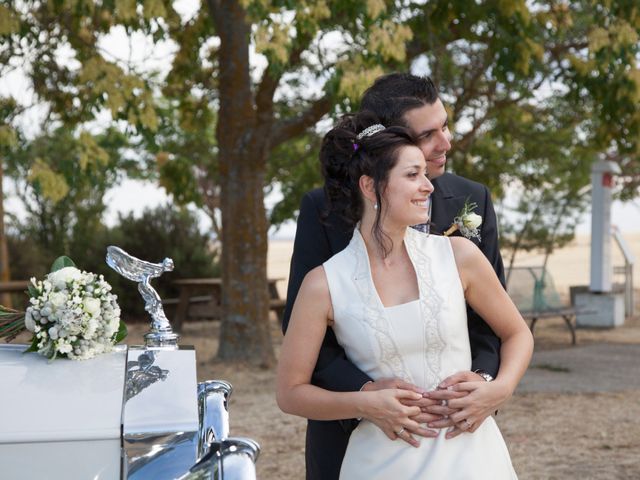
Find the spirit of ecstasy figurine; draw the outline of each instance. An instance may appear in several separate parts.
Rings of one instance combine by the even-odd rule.
[[[174,267],[173,261],[169,258],[165,258],[161,263],[156,264],[141,260],[130,255],[120,248],[115,246],[109,246],[107,250],[106,263],[118,273],[128,279],[138,283],[138,289],[145,303],[145,310],[152,316],[151,331],[144,335],[146,347],[176,347],[179,336],[173,332],[170,324],[164,312],[161,299],[157,292],[150,284],[150,280],[158,277],[167,271],[172,271]]]

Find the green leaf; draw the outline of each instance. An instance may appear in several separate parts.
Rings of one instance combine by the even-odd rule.
[[[39,351],[38,350],[37,343],[38,345],[38,339],[34,333],[30,346],[22,353],[35,352]]]
[[[38,296],[39,296],[39,292],[33,284],[29,283],[28,286],[28,292],[30,297],[34,298]]]
[[[53,263],[51,268],[51,272],[54,272],[63,268],[68,267],[73,267],[77,266],[75,264],[69,257],[65,256],[59,256]]]
[[[119,325],[119,329],[118,330],[114,336],[113,341],[115,344],[119,343],[126,338],[126,337],[128,333],[127,328],[125,323],[121,320]]]

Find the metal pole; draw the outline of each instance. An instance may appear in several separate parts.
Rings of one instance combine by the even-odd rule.
[[[592,210],[590,291],[596,293],[606,293],[612,291],[612,277],[613,269],[611,261],[611,213],[613,174],[620,172],[619,166],[613,162],[599,161],[592,166]]]

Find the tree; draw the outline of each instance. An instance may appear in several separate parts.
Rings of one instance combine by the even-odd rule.
[[[6,156],[7,174],[15,180],[16,190],[26,210],[26,217],[15,221],[15,227],[32,237],[41,249],[49,254],[52,260],[61,255],[72,255],[72,251],[87,251],[93,236],[101,227],[101,218],[106,208],[104,197],[107,190],[117,183],[124,171],[135,167],[135,163],[127,158],[123,151],[127,145],[126,137],[112,128],[97,137],[83,131],[76,136],[66,128],[60,128],[49,134],[43,134],[30,141],[20,137],[18,148]]]
[[[147,174],[157,176],[159,183],[171,195],[176,203],[183,206],[193,204],[204,211],[211,221],[214,239],[221,239],[220,210],[220,185],[217,168],[217,149],[215,135],[215,121],[211,111],[203,108],[194,109],[178,105],[164,97],[158,100],[159,123],[157,131],[150,135],[144,135],[138,146],[140,152],[147,156]]]
[[[577,216],[586,209],[591,162],[604,157],[618,162],[626,174],[619,191],[623,198],[637,197],[640,164],[638,160],[640,72],[638,68],[640,15],[632,2],[598,2],[579,0],[552,2],[427,2],[411,21],[415,35],[408,50],[415,63],[427,66],[429,72],[440,84],[448,104],[451,123],[457,127],[449,162],[458,174],[487,183],[504,210],[514,205],[518,213],[512,222],[501,216],[502,245],[512,248],[512,262],[518,248],[543,248],[547,253],[572,238]],[[506,196],[510,202],[499,202]]]
[[[222,265],[224,289],[220,358],[244,359],[267,366],[274,362],[269,340],[266,273],[267,223],[263,195],[272,174],[288,177],[293,169],[309,175],[305,159],[292,158],[287,168],[281,152],[305,152],[304,145],[295,144],[327,114],[345,112],[355,107],[364,87],[385,70],[424,67],[440,84],[451,110],[452,122],[460,127],[452,162],[457,172],[488,182],[500,196],[503,188],[530,165],[557,160],[548,156],[528,160],[521,155],[523,147],[515,136],[533,122],[528,118],[554,117],[553,99],[563,100],[562,114],[574,106],[578,120],[571,124],[574,136],[588,138],[589,152],[637,164],[638,108],[637,67],[639,15],[632,2],[598,2],[587,0],[542,2],[518,0],[495,2],[439,1],[427,2],[357,1],[206,0],[190,18],[183,21],[168,0],[96,2],[85,0],[60,0],[49,2],[8,2],[0,29],[9,46],[0,50],[2,65],[25,57],[37,59],[30,73],[34,89],[65,122],[83,122],[107,107],[115,119],[126,120],[141,133],[150,135],[159,128],[153,95],[162,89],[161,104],[177,112],[181,125],[197,126],[190,131],[216,135],[201,151],[208,151],[208,160],[198,160],[198,169],[218,183],[212,191],[221,206]],[[138,70],[135,65],[112,60],[101,54],[100,40],[114,28],[123,28],[131,35],[143,33],[158,41],[173,41],[177,48],[167,80]],[[179,179],[188,169],[188,158],[157,148],[156,157],[168,165],[180,157],[184,159],[171,177]],[[73,65],[61,63],[56,55],[63,46],[73,52]],[[611,120],[617,109],[623,117],[624,128]],[[548,141],[553,133],[549,128],[541,141]]]
[[[202,4],[195,16],[183,24],[170,2],[162,0],[99,2],[81,0],[45,2],[36,1],[10,2],[3,9],[0,30],[8,46],[0,52],[4,64],[34,57],[29,73],[36,94],[46,101],[62,121],[79,123],[91,118],[102,108],[109,108],[113,118],[126,120],[140,131],[157,129],[157,119],[151,95],[154,78],[141,76],[129,65],[120,65],[100,55],[100,39],[114,27],[123,26],[129,33],[142,32],[159,40],[171,37],[179,46],[165,90],[183,106],[217,110],[216,141],[222,223],[223,319],[220,358],[243,359],[270,366],[274,359],[269,337],[266,271],[267,221],[263,201],[269,151],[299,135],[325,115],[339,98],[355,97],[381,71],[378,62],[404,60],[404,42],[412,36],[408,28],[395,21],[393,4],[378,0],[366,2],[288,2],[212,0]],[[267,61],[263,72],[252,71],[249,60],[253,48]],[[60,62],[57,54],[62,47],[71,50],[73,62]],[[332,33],[337,39],[329,49],[325,39]],[[320,88],[303,88],[314,83]]]
[[[530,175],[531,169],[578,172],[553,186],[558,197],[573,196],[567,215],[571,217],[585,207],[574,195],[584,196],[591,161],[601,156],[617,161],[625,174],[618,192],[622,199],[637,196],[639,178],[638,143],[638,13],[630,2],[599,2],[583,1],[561,2],[436,2],[417,3],[407,18],[414,34],[407,50],[407,60],[415,70],[430,74],[438,83],[449,112],[454,138],[449,162],[455,172],[487,184],[499,202],[508,193],[509,198],[518,192],[536,192],[536,199],[545,197],[543,184]],[[305,185],[310,185],[309,171],[303,165],[293,175],[290,169],[279,167],[286,187],[293,184],[291,178],[299,175]],[[287,195],[275,211],[279,219],[293,214],[298,196]],[[502,217],[502,233],[517,232],[520,218],[512,225]],[[537,237],[536,247],[545,246],[543,237]],[[538,216],[550,212],[534,209]],[[614,120],[619,112],[623,118]]]
[[[219,95],[219,116],[216,128],[219,152],[218,156],[221,187],[223,297],[224,320],[222,327],[219,357],[232,359],[248,353],[250,358],[260,358],[263,365],[271,364],[273,360],[267,323],[268,301],[266,285],[267,221],[263,198],[269,152],[283,143],[301,134],[329,112],[341,88],[346,89],[350,74],[357,83],[363,74],[379,73],[379,70],[367,70],[365,48],[371,41],[375,54],[401,60],[404,55],[403,43],[410,36],[407,28],[391,22],[384,2],[336,2],[332,12],[326,2],[240,2],[229,0],[208,0],[210,23],[219,39],[215,60],[218,64],[217,88]],[[322,37],[333,30],[345,33],[344,38],[350,37],[349,49],[339,48],[329,56],[322,52]],[[329,77],[324,92],[309,97],[299,90],[287,96],[287,85],[301,85],[301,75],[305,75],[311,83]],[[268,63],[258,81],[254,83],[249,60],[253,36],[257,52],[263,53]],[[360,66],[360,73],[343,63],[347,59]],[[300,105],[286,116],[281,106]],[[392,44],[390,35],[396,34],[396,43]],[[278,90],[282,91],[280,102],[277,95]]]
[[[9,281],[11,277],[7,242],[5,229],[4,190],[4,178],[5,158],[15,147],[17,143],[17,138],[15,130],[10,125],[9,119],[14,111],[16,106],[12,99],[8,99],[0,98],[0,281],[4,282]],[[0,296],[0,304],[11,308],[12,304],[10,295],[5,293]]]

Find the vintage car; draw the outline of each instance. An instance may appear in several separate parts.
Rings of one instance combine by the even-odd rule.
[[[146,479],[152,480],[173,479],[193,480],[198,479],[235,480],[256,479],[255,465],[259,452],[259,445],[251,439],[229,437],[228,400],[233,388],[226,381],[197,382],[195,349],[180,345],[166,318],[153,314],[152,331],[147,334],[145,346],[116,346],[114,351],[86,361],[58,360],[51,362],[36,353],[24,353],[26,345],[0,344],[0,479],[63,479],[67,480]],[[145,297],[146,304],[157,307]]]

